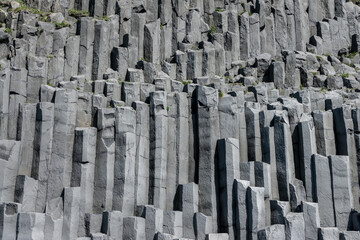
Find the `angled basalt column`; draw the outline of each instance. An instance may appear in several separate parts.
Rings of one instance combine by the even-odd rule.
[[[246,12],[239,16],[239,24],[240,44],[240,57],[242,60],[246,60],[249,58],[250,50],[250,33],[249,18],[249,14]]]
[[[95,167],[96,146],[97,132],[97,128],[75,128],[75,135],[73,157],[73,162],[71,182],[71,187],[80,187],[80,198],[81,204],[79,210],[79,236],[85,236],[85,223],[84,219],[85,213],[91,213],[93,208],[94,179]]]
[[[249,54],[250,58],[253,58],[259,55],[260,53],[260,29],[259,14],[255,13],[256,14],[252,14],[249,18]]]
[[[109,211],[112,210],[113,197],[114,177],[115,148],[115,140],[114,142],[115,134],[114,126],[115,124],[115,109],[109,108],[101,108],[97,110],[97,127],[98,131],[97,138],[95,169],[94,186],[93,209],[94,213],[101,213],[105,210]]]
[[[289,201],[289,185],[295,177],[295,173],[293,157],[292,144],[290,126],[288,122],[288,118],[285,111],[281,112],[277,112],[274,118],[274,131],[275,151],[276,155],[277,175],[279,190],[279,194],[280,200],[285,201]]]
[[[219,220],[220,224],[220,231],[228,233],[231,239],[235,239],[235,232],[236,222],[234,221],[235,215],[233,209],[235,205],[233,203],[234,179],[240,179],[240,169],[239,165],[240,161],[239,154],[239,140],[232,138],[218,140],[217,147],[218,166],[219,176],[218,180],[219,184],[219,198],[221,199]]]
[[[113,201],[113,209],[121,211],[126,216],[130,216],[134,214],[135,206],[135,190],[136,174],[135,176],[136,162],[135,160],[136,154],[136,113],[133,109],[127,107],[116,108],[115,119],[115,127],[116,131],[115,138],[115,157],[114,178]]]
[[[38,181],[30,177],[23,175],[18,175],[16,179],[15,193],[14,197],[14,201],[18,203],[22,204],[22,211],[25,212],[35,212],[36,208],[37,191],[38,185]]]
[[[18,213],[21,212],[21,204],[8,202],[3,202],[0,206],[0,219],[1,217],[0,226],[0,238],[3,239],[15,240],[16,238],[16,234],[17,228],[16,230],[18,215]]]
[[[314,203],[303,201],[301,205],[301,210],[303,213],[305,225],[305,239],[308,240],[312,239],[316,239],[318,235],[318,229],[320,226],[320,221],[318,205],[317,203]]]
[[[54,114],[54,104],[50,103],[40,103],[37,105],[36,114],[35,132],[34,139],[34,151],[32,167],[31,175],[34,179],[38,180],[38,185],[36,205],[36,212],[44,212],[47,196],[48,181],[49,175],[49,167],[51,160],[53,138]]]
[[[109,42],[110,30],[110,26],[109,22],[101,20],[102,21],[96,21],[95,23],[94,36],[95,34],[94,41],[93,50],[92,79],[94,80],[98,79],[102,79],[102,77],[106,70],[109,66],[110,55]]]
[[[199,189],[197,184],[193,183],[188,183],[183,185],[179,185],[177,191],[176,196],[174,200],[174,210],[178,211],[182,211],[183,233],[183,238],[195,238],[194,215],[198,210],[199,194],[198,196]]]
[[[33,158],[35,129],[36,117],[36,104],[23,104],[20,115],[21,120],[21,124],[19,128],[21,129],[20,137],[21,141],[21,150],[19,161],[19,167],[18,174],[30,176],[32,167]]]
[[[144,42],[143,40],[144,48],[144,59],[148,62],[152,63],[157,64],[160,62],[160,21],[159,19],[155,21],[147,24],[146,24],[144,28]]]
[[[170,234],[174,236],[179,238],[183,236],[183,213],[179,211],[164,211],[163,218],[163,232],[166,234]]]
[[[81,190],[80,187],[71,187],[69,188],[64,188],[64,204],[63,219],[62,236],[61,240],[72,239],[77,238],[78,234],[79,220],[79,210],[80,204],[82,204],[80,200],[80,194]]]
[[[81,37],[79,36],[71,36],[66,40],[65,51],[65,60],[64,75],[64,79],[65,81],[69,81],[72,76],[76,76],[78,73],[79,68],[79,64],[80,58],[79,60],[80,52],[80,45]]]
[[[281,56],[281,51],[288,48],[288,43],[287,24],[287,18],[283,7],[279,8],[278,6],[278,8],[274,8],[274,19],[275,37],[275,41],[276,45],[275,46],[276,50],[276,54],[277,56]]]
[[[358,210],[359,204],[359,200],[358,202],[359,194],[359,188],[357,164],[356,155],[356,147],[354,135],[353,131],[350,130],[354,128],[354,123],[352,119],[351,108],[349,105],[343,105],[342,107],[333,110],[334,128],[335,139],[336,145],[336,155],[345,155],[349,156],[349,164],[351,183],[351,189],[353,197],[353,207]]]
[[[52,151],[50,165],[48,166],[49,176],[47,190],[47,195],[49,200],[61,196],[64,187],[70,187],[72,167],[72,156],[73,150],[77,109],[77,102],[78,98],[76,90],[68,89],[57,89],[56,94],[54,108],[54,127]]]
[[[293,240],[299,239],[304,239],[305,231],[305,225],[303,213],[296,213],[292,212],[288,214],[287,215],[285,219],[285,231],[286,239]]]
[[[258,231],[258,239],[267,240],[285,240],[285,226],[280,224],[276,224],[274,225],[268,226],[265,228]]]
[[[265,227],[265,219],[264,214],[265,216],[264,192],[264,188],[258,187],[248,187],[246,196],[247,200],[247,221],[248,239],[251,239],[256,240],[257,238],[257,232],[261,229]]]
[[[30,103],[35,103],[39,102],[39,90],[41,86],[41,84],[46,84],[47,82],[48,63],[48,59],[44,57],[37,57],[33,55],[30,54],[28,57],[28,74],[27,95],[27,101]]]
[[[243,239],[247,239],[247,216],[246,199],[247,189],[250,185],[250,182],[241,180],[235,179],[233,185],[234,183],[234,194],[233,199],[235,206],[235,211],[234,211],[236,227],[235,238],[237,240]]]
[[[291,209],[292,211],[296,211],[301,204],[301,202],[305,201],[306,199],[306,195],[304,186],[302,181],[295,178],[292,183],[291,182],[289,186],[290,192],[290,201]]]
[[[262,160],[261,139],[260,124],[259,120],[260,106],[259,104],[255,103],[246,102],[245,107],[245,113],[247,129],[247,134],[248,156],[248,161],[260,161]]]
[[[89,18],[81,18],[78,23],[79,27],[78,31],[79,31],[80,38],[79,61],[79,65],[78,72],[80,75],[84,75],[86,80],[90,81],[92,78],[92,73],[93,55],[95,32],[95,22],[93,19]]]
[[[110,212],[104,212],[102,216],[102,219],[101,232],[105,234],[111,239],[122,239],[123,233],[123,214],[119,211],[112,211]]]
[[[299,125],[299,138],[300,142],[299,146],[300,160],[300,178],[303,182],[306,190],[306,196],[308,201],[312,201],[313,185],[311,177],[311,156],[317,152],[316,145],[316,141],[315,128],[312,116],[307,114],[303,114],[300,120]]]
[[[27,239],[32,240],[45,240],[44,232],[45,226],[45,214],[43,213],[31,213],[23,212],[18,214],[17,228],[18,228],[17,234],[17,238],[15,239],[23,240]]]
[[[220,134],[220,138],[239,138],[239,108],[236,101],[236,98],[233,97],[229,95],[227,95],[219,99],[219,106],[218,104],[219,112],[219,120]]]
[[[143,239],[154,239],[155,234],[158,232],[163,232],[163,210],[158,208],[152,207],[154,206],[137,206],[136,211],[136,215],[145,219],[145,230],[146,238]]]
[[[330,170],[329,161],[326,157],[316,154],[312,155],[312,170],[313,192],[313,201],[318,203],[319,212],[320,218],[320,227],[335,227],[335,221],[333,200],[331,184],[331,174]]]
[[[187,53],[187,73],[186,75],[188,80],[193,80],[194,78],[201,77],[202,73],[202,63],[203,51],[201,50],[189,50]]]
[[[123,239],[130,239],[137,240],[146,239],[145,228],[145,219],[140,217],[125,217],[123,220]]]
[[[351,181],[350,162],[349,157],[345,156],[331,156],[329,157],[331,172],[331,183],[333,194],[333,201],[335,214],[335,218],[336,226],[341,230],[347,230],[348,228],[349,218],[351,210],[353,207],[353,198],[351,185]]]
[[[201,212],[208,216],[212,216],[214,231],[215,231],[217,215],[215,180],[215,166],[214,162],[217,138],[219,138],[219,129],[218,96],[218,92],[216,89],[200,86],[196,88],[197,112],[198,140],[198,173],[199,195],[199,212]]]
[[[149,146],[149,132],[150,134],[149,125],[149,105],[142,102],[134,102],[133,107],[136,111],[136,139],[135,174],[136,178],[135,182],[136,198],[135,206],[138,205],[144,205],[148,204],[149,180],[149,155],[150,151]]]
[[[336,150],[335,139],[334,130],[333,113],[330,111],[322,112],[317,110],[312,113],[315,126],[316,143],[317,147],[317,153],[323,155],[323,156],[334,155],[336,154]]]
[[[167,164],[167,143],[168,145],[167,136],[168,125],[167,120],[167,101],[165,92],[154,92],[150,94],[150,169],[149,192],[149,203],[157,207],[164,209],[166,208],[166,196]]]

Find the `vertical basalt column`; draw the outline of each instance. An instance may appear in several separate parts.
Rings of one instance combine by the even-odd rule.
[[[167,101],[165,92],[154,92],[150,94],[150,165],[149,196],[149,203],[157,207],[164,209],[166,208],[166,202],[167,158],[167,132],[168,128],[167,117]]]
[[[45,226],[45,214],[43,213],[31,213],[23,212],[18,214],[18,219],[17,224],[18,230],[16,239],[23,240],[27,239],[32,240],[45,240],[44,232]]]
[[[135,184],[136,196],[136,200],[135,205],[144,205],[148,204],[149,182],[149,158],[150,150],[149,148],[150,142],[149,118],[149,105],[142,102],[134,102],[133,107],[136,111],[136,157],[135,155],[136,168],[135,172],[136,178]]]
[[[303,201],[301,205],[301,209],[303,213],[304,217],[305,227],[305,239],[317,239],[318,233],[318,229],[320,226],[320,221],[318,205],[317,203],[307,202]]]
[[[230,239],[235,239],[236,222],[234,221],[235,217],[235,213],[234,209],[236,204],[233,204],[234,181],[234,179],[240,179],[240,169],[239,165],[240,161],[239,152],[239,140],[232,138],[228,138],[219,140],[218,139],[217,147],[217,151],[219,178],[218,177],[219,185],[219,197],[221,200],[219,220],[220,224],[220,231],[229,233]]]
[[[313,201],[318,203],[319,212],[320,216],[320,225],[323,227],[334,227],[335,225],[334,207],[333,200],[331,182],[331,175],[329,163],[329,158],[316,154],[312,155],[312,171],[313,193]]]
[[[333,114],[331,111],[321,112],[317,110],[312,113],[314,121],[315,127],[316,141],[317,149],[317,153],[322,155],[324,156],[335,155],[336,153],[336,148],[334,130]]]
[[[144,57],[146,61],[156,64],[160,64],[160,21],[159,19],[155,21],[147,24],[146,23],[144,30],[144,42],[143,40],[144,48]]]
[[[114,210],[121,210],[125,217],[134,215],[135,205],[135,199],[136,163],[135,158],[136,160],[136,112],[130,108],[122,107],[116,109],[115,118],[115,127],[116,131],[115,138],[115,156],[114,179],[113,202],[112,206]]]
[[[265,214],[264,193],[264,188],[258,187],[248,187],[246,196],[247,200],[247,217],[248,215],[247,221],[248,239],[251,239],[256,240],[257,238],[257,232],[261,229],[265,227]]]
[[[36,207],[36,212],[43,212],[45,208],[46,200],[48,198],[47,194],[48,182],[50,173],[48,167],[51,163],[52,145],[53,141],[54,113],[54,104],[50,103],[40,103],[37,105],[36,114],[35,132],[34,143],[34,151],[32,169],[31,175],[34,179],[38,180],[38,185]]]
[[[220,134],[220,138],[239,138],[239,121],[240,123],[239,116],[239,109],[235,98],[231,96],[227,95],[219,99],[219,120]]]
[[[97,127],[98,131],[97,138],[95,167],[94,190],[93,205],[93,209],[94,213],[101,213],[106,210],[107,211],[112,210],[113,199],[114,177],[115,149],[115,109],[109,108],[102,108],[97,110]]]
[[[183,233],[183,238],[195,238],[194,217],[194,213],[198,212],[199,194],[198,196],[199,189],[197,184],[193,183],[188,183],[183,185],[179,185],[178,187],[174,204],[174,210],[182,211]]]
[[[48,167],[49,175],[47,192],[48,200],[58,197],[60,197],[64,187],[70,187],[72,168],[72,158],[74,142],[77,108],[77,102],[78,98],[76,90],[68,89],[57,89],[56,94],[54,108],[54,127],[53,131],[51,161]]]
[[[290,127],[286,113],[287,112],[277,112],[274,118],[274,136],[275,148],[276,158],[277,174],[279,193],[280,200],[285,201],[290,201],[290,196],[289,185],[295,177],[295,173],[293,157],[292,144],[291,134]]]
[[[335,218],[336,226],[341,230],[347,230],[348,228],[349,218],[351,210],[353,207],[353,198],[351,184],[351,179],[350,162],[349,157],[345,156],[330,156],[329,159],[330,165],[331,179],[331,183],[333,199],[332,199],[334,206]]]
[[[80,187],[73,187],[75,188],[69,187],[71,188],[65,188],[64,191],[64,207],[63,216],[64,216],[63,220],[62,237],[61,239],[64,240],[73,239],[77,238],[78,234],[79,220],[79,212],[80,204],[82,204],[80,200]]]
[[[252,104],[248,102],[247,103],[245,107],[245,113],[247,129],[247,133],[248,155],[248,161],[261,161],[262,159],[261,140],[260,123],[259,121],[260,107],[257,103]]]
[[[21,212],[21,204],[13,203],[9,203],[3,202],[0,206],[0,215],[1,219],[0,224],[0,238],[3,239],[16,239],[16,235],[17,229],[16,230],[18,215],[18,213]]]
[[[22,108],[20,116],[21,120],[21,125],[20,130],[21,128],[20,138],[22,143],[21,148],[19,170],[19,174],[30,176],[31,174],[32,165],[34,153],[35,128],[36,122],[36,104],[24,104]]]
[[[93,54],[92,77],[91,79],[95,80],[103,78],[103,74],[107,71],[106,70],[110,65],[110,51],[109,47],[110,27],[110,23],[106,21],[100,20],[102,21],[96,21],[95,24],[94,36]]]
[[[342,107],[333,110],[334,130],[336,146],[336,155],[342,155],[349,156],[349,164],[351,183],[351,191],[353,196],[352,200],[353,200],[352,204],[355,209],[358,209],[359,205],[359,183],[358,179],[359,179],[357,167],[356,152],[357,152],[356,147],[354,133],[354,123],[352,119],[351,112],[351,107],[348,105],[343,105]]]
[[[94,46],[95,30],[95,23],[93,19],[89,18],[81,18],[78,23],[79,27],[78,30],[80,37],[79,61],[79,65],[78,72],[80,75],[84,75],[86,80],[90,81],[92,78],[93,53]]]
[[[80,199],[81,203],[79,207],[79,229],[78,236],[85,236],[85,213],[91,213],[93,208],[94,179],[95,169],[96,146],[97,132],[97,128],[75,128],[75,135],[73,157],[73,164],[71,182],[71,187],[80,187]]]
[[[65,55],[64,80],[66,81],[70,81],[71,76],[76,76],[78,73],[79,68],[79,64],[80,58],[79,60],[80,51],[80,47],[81,37],[79,36],[71,36],[66,40],[65,51]]]
[[[234,181],[234,191],[235,195],[233,199],[235,206],[235,211],[234,209],[236,227],[235,238],[237,240],[247,239],[248,234],[247,231],[247,208],[246,204],[247,194],[247,190],[250,185],[249,181],[240,180],[236,179]]]
[[[197,113],[198,139],[198,174],[199,196],[199,211],[208,216],[212,216],[213,231],[217,231],[217,207],[216,203],[215,174],[215,163],[214,159],[215,157],[216,143],[219,138],[220,133],[219,128],[218,97],[218,91],[212,88],[200,86],[196,87]]]
[[[317,152],[316,145],[315,127],[314,125],[313,118],[309,115],[304,114],[301,118],[299,124],[299,137],[300,143],[299,147],[300,157],[300,176],[302,181],[303,181],[306,192],[307,201],[312,201],[313,185],[311,177],[312,176],[311,167],[311,156]]]
[[[249,58],[250,50],[250,40],[249,42],[250,35],[249,18],[249,14],[246,12],[239,16],[239,24],[240,44],[240,57],[242,60],[246,60]]]

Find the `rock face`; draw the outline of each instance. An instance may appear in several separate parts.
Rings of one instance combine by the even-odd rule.
[[[114,240],[193,239],[199,240],[360,239],[359,186],[360,174],[360,8],[356,1],[334,0],[129,0],[34,0],[14,1],[4,0],[0,5],[0,239],[65,240],[85,239]]]

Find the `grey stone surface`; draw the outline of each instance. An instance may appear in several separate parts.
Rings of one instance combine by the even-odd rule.
[[[10,1],[0,1],[0,239],[7,239],[225,239],[356,239],[359,228],[360,116],[359,112],[360,26],[360,9],[356,1],[334,0],[309,1],[291,0],[185,0],[36,0]]]

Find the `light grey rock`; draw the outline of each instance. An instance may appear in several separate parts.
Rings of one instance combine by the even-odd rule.
[[[305,225],[305,239],[316,239],[318,235],[318,229],[320,226],[320,221],[318,205],[317,203],[305,202],[304,200],[301,205],[301,209],[303,213]]]
[[[285,227],[284,225],[276,224],[267,227],[263,229],[258,231],[258,239],[271,240],[284,240],[285,238]]]
[[[146,239],[145,230],[145,220],[144,218],[136,217],[125,217],[123,221],[123,239],[133,239],[135,240]]]
[[[318,203],[319,212],[320,218],[320,226],[325,227],[334,227],[335,223],[334,208],[332,202],[332,197],[331,178],[329,162],[327,158],[317,154],[312,155],[312,168],[314,189],[313,196],[313,200]]]
[[[318,239],[323,240],[327,239],[332,240],[339,239],[339,230],[337,228],[333,227],[326,227],[328,228],[323,227],[318,229]]]

